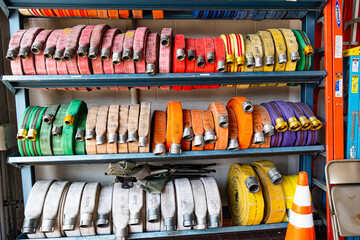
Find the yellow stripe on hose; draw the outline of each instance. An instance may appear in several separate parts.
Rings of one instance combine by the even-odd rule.
[[[264,199],[259,184],[256,174],[251,166],[247,164],[241,164],[233,163],[230,168],[227,179],[227,191],[229,207],[232,219],[232,225],[255,225],[260,224],[263,218],[264,214]],[[248,188],[245,182],[249,183]],[[250,193],[249,189],[253,192],[255,193]]]
[[[235,56],[234,54],[235,50],[232,43],[232,38],[228,35],[223,34],[219,37],[224,41],[226,58],[226,72],[233,72],[233,71],[235,68]],[[235,85],[224,85],[222,86],[228,87],[232,87]]]
[[[300,59],[298,49],[299,51],[299,47],[295,36],[293,32],[289,29],[280,28],[281,33],[282,33],[285,40],[287,52],[287,61],[285,69],[285,71],[295,71],[296,69],[297,63]]]
[[[265,204],[264,219],[263,217],[262,223],[280,223],[283,219],[286,212],[285,200],[283,190],[280,184],[275,185],[274,183],[280,183],[275,181],[272,182],[268,176],[269,176],[268,172],[275,168],[276,170],[274,163],[270,161],[264,160],[265,161],[256,162],[252,163],[252,167],[253,166],[260,180],[262,190],[264,198]]]
[[[288,210],[292,208],[292,205],[295,193],[295,189],[290,179],[290,177],[294,177],[292,176],[283,176],[283,180],[281,183],[281,185],[283,189],[285,199],[286,209],[287,210],[282,222],[288,222]],[[298,175],[294,175],[296,178],[297,180]]]

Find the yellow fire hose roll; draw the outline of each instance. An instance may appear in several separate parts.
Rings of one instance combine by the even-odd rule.
[[[292,207],[292,205],[295,193],[296,186],[294,187],[290,179],[290,177],[296,177],[297,180],[298,175],[294,175],[292,176],[283,176],[283,180],[281,183],[281,185],[283,189],[285,199],[286,207],[286,213],[282,221],[283,222],[288,222],[288,212]]]
[[[299,51],[298,53],[299,47],[296,38],[294,34],[291,29],[280,28],[279,30],[280,30],[283,35],[286,44],[287,54],[287,61],[285,69],[285,71],[296,71],[297,62],[300,60]]]
[[[287,52],[285,40],[280,30],[276,29],[268,29],[268,30],[271,34],[274,42],[275,48],[275,71],[285,71],[286,64],[288,60],[287,59]],[[277,86],[287,86],[287,84],[277,84]]]
[[[260,180],[262,190],[264,198],[265,203],[265,207],[264,216],[262,223],[280,223],[283,219],[286,212],[285,200],[284,195],[283,189],[280,184],[282,180],[281,174],[275,167],[274,163],[267,160],[252,163],[252,167],[253,166]]]
[[[253,54],[252,45],[250,39],[246,38],[245,40],[244,38],[245,48],[245,56],[246,62],[244,70],[246,72],[252,72],[254,71],[255,61]]]
[[[234,47],[235,53],[235,67],[233,68],[233,72],[244,72],[246,63],[245,62],[245,44],[243,36],[240,34],[230,34],[231,39],[232,37],[232,42]],[[247,84],[240,84],[236,86],[238,87],[236,88],[245,89],[247,88],[251,85]]]
[[[259,181],[257,177],[255,172],[251,166],[247,164],[241,164],[233,163],[230,168],[227,179],[227,191],[229,207],[232,219],[232,225],[255,225],[260,224],[263,218],[264,214],[264,200]]]

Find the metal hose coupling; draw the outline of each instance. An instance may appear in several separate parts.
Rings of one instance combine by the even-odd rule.
[[[79,129],[77,129],[75,136],[75,140],[78,141],[84,141],[85,137],[85,130]]]
[[[74,54],[75,56],[75,51],[72,49],[67,48],[67,50],[66,48],[63,55],[63,59],[66,61],[72,61]]]
[[[239,150],[239,144],[238,139],[229,139],[228,145],[227,148],[229,150],[234,150],[232,151]]]
[[[218,215],[209,215],[209,228],[213,228],[220,227],[220,216]]]
[[[112,63],[115,65],[120,65],[121,61],[121,57],[120,53],[116,52],[117,53],[113,53],[112,56]]]
[[[257,193],[260,189],[260,184],[258,180],[255,176],[250,176],[245,179],[245,183],[246,187],[250,193]]]
[[[172,154],[181,154],[182,150],[181,149],[181,144],[173,143],[172,142],[169,150],[169,152]]]
[[[163,143],[157,143],[154,148],[153,154],[156,155],[165,155],[166,151],[165,146]]]
[[[145,137],[139,137],[138,146],[141,147],[146,147],[147,145],[147,138]]]
[[[52,232],[54,231],[55,221],[56,220],[44,219],[42,220],[42,224],[40,228],[40,231],[44,233]]]
[[[170,37],[167,35],[163,35],[163,37],[162,35],[160,39],[161,45],[166,47],[169,46],[170,42]]]
[[[204,56],[197,56],[197,66],[200,67],[204,67],[205,65],[205,61]]]
[[[266,136],[273,136],[274,134],[274,126],[271,124],[265,124],[263,127],[263,131]]]
[[[133,60],[135,63],[139,63],[140,62],[142,57],[142,53],[139,51],[134,51],[133,56]]]
[[[176,56],[177,60],[182,61],[185,59],[185,53],[184,49],[177,49],[176,52]]]
[[[172,231],[176,230],[175,227],[175,220],[172,216],[171,218],[165,218],[163,219],[164,229],[166,231]]]
[[[97,135],[96,138],[96,145],[101,145],[105,144],[105,136],[103,135]]]
[[[263,66],[262,63],[262,58],[255,58],[255,68],[261,68]]]
[[[125,142],[129,143],[133,143],[136,142],[137,138],[137,133],[135,132],[132,132],[128,133],[127,141]]]
[[[265,65],[268,66],[274,66],[275,64],[274,56],[266,56],[265,59]]]
[[[206,62],[210,64],[211,64],[215,63],[215,54],[212,52],[208,52],[207,55],[207,61]]]
[[[256,134],[255,132],[253,136],[254,138],[254,144],[264,144],[266,141],[266,139],[263,132],[256,132]]]
[[[254,68],[255,66],[255,59],[253,57],[250,57],[246,58],[246,64],[247,68]]]
[[[253,109],[253,104],[249,101],[244,101],[242,104],[243,111],[246,113],[250,113],[252,112],[254,108]]]
[[[99,213],[98,218],[96,222],[96,226],[101,228],[105,228],[108,227],[110,222],[109,221],[109,214],[100,214]]]
[[[226,65],[224,61],[218,61],[217,64],[217,71],[220,72],[225,72],[225,67]]]
[[[30,51],[31,50],[27,47],[24,47],[20,48],[18,56],[22,59],[28,59]]]
[[[160,221],[160,219],[159,210],[155,208],[150,208],[152,209],[149,209],[147,213],[148,213],[147,221],[151,223],[156,223]]]
[[[123,144],[125,144],[126,143],[128,138],[127,134],[119,134],[118,139],[118,143]]]
[[[115,240],[127,240],[128,238],[128,229],[127,227],[122,229],[116,228],[115,233]]]
[[[89,59],[93,59],[93,60],[97,59],[99,51],[97,47],[90,47],[89,49],[89,53],[88,55]]]
[[[288,122],[289,130],[294,132],[299,130],[301,129],[301,125],[299,121],[295,118],[297,117],[292,117],[288,119]]]
[[[205,145],[204,136],[202,135],[197,135],[194,137],[193,146],[196,147],[204,147]]]
[[[92,226],[93,220],[93,215],[91,214],[82,214],[80,217],[81,221],[80,219],[80,227],[87,228]]]
[[[62,61],[63,59],[63,55],[64,51],[62,50],[56,49],[54,54],[53,56],[54,60],[58,61]]]
[[[217,138],[214,131],[206,131],[204,135],[204,139],[205,143],[212,144],[216,142]]]
[[[131,60],[132,50],[128,49],[124,49],[122,53],[122,59],[125,61],[129,61]]]
[[[24,234],[30,234],[35,233],[38,225],[39,221],[38,219],[24,219],[23,224],[21,231]]]
[[[43,56],[48,59],[52,59],[55,51],[55,49],[51,47],[46,47],[44,51]]]
[[[275,168],[270,169],[267,173],[267,175],[272,183],[276,185],[280,184],[281,183],[283,179],[281,174],[280,171]]]
[[[290,53],[290,58],[291,62],[298,62],[300,59],[299,52],[298,51],[294,51]]]
[[[100,56],[101,60],[106,61],[110,59],[110,49],[104,48],[102,48],[100,54]]]
[[[27,131],[28,133],[27,129],[19,129],[19,132],[18,130],[16,138],[21,141],[26,139]]]
[[[275,124],[275,129],[279,132],[286,132],[284,131],[288,130],[288,126],[286,122],[285,122],[283,118],[278,118],[275,120],[276,126]]]
[[[108,136],[108,143],[111,144],[117,143],[118,139],[118,134],[116,133],[109,133]]]
[[[63,231],[71,231],[75,229],[76,219],[74,218],[68,218],[64,217],[62,228]]]
[[[62,130],[63,126],[53,126],[52,131],[52,135],[55,136],[60,136],[62,134]]]
[[[139,225],[141,222],[141,216],[140,212],[132,213],[130,211],[129,220],[129,225]]]
[[[77,51],[77,55],[81,58],[85,58],[87,55],[88,47],[86,46],[79,46]]]
[[[7,50],[6,59],[10,61],[15,61],[18,55],[18,52],[16,50],[12,49],[9,49]]]
[[[183,131],[182,139],[186,141],[192,141],[194,139],[194,135],[191,127],[185,127]]]
[[[188,60],[190,61],[194,61],[196,57],[195,55],[195,51],[193,50],[188,50],[187,55]]]
[[[152,75],[153,75],[157,72],[155,72],[156,68],[155,64],[151,63],[148,63],[146,66],[146,73]]]
[[[42,118],[43,122],[47,123],[48,124],[52,123],[54,119],[55,115],[51,114],[44,114]]]
[[[95,138],[95,131],[93,130],[86,130],[85,133],[85,140],[91,140]]]
[[[305,116],[300,116],[299,119],[301,125],[301,129],[304,130],[308,130],[310,129],[312,125],[310,120]]]
[[[31,51],[35,54],[39,54],[41,52],[43,48],[43,44],[39,42],[34,42],[31,47]]]
[[[287,58],[286,53],[282,53],[278,55],[278,63],[281,64],[287,63]]]
[[[192,213],[185,213],[187,214],[183,214],[183,226],[186,227],[191,227],[195,225],[195,221],[194,214]]]

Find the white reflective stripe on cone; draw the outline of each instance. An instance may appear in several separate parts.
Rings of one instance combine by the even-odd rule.
[[[160,194],[153,194],[146,192],[146,231],[149,232],[156,231],[160,231],[161,229],[161,225],[160,221],[161,215],[160,208],[161,198]]]
[[[113,221],[115,232],[115,239],[118,240],[123,240],[127,239],[128,233],[129,210],[129,189],[123,189],[122,187],[122,183],[115,183],[114,185],[113,194],[113,198],[112,213]]]
[[[308,214],[299,214],[291,210],[290,209],[291,215],[290,213],[290,218],[289,223],[296,227],[301,228],[310,228],[314,226],[313,218],[313,214],[312,213]]]
[[[129,198],[129,208],[130,214],[129,221],[129,225],[139,225],[142,221],[142,210],[144,206],[144,192],[141,188],[134,186],[134,187],[130,189]]]
[[[82,196],[80,211],[80,231],[82,236],[85,236],[96,235],[95,222],[97,213],[96,209],[97,209],[100,186],[100,184],[98,183],[87,183],[84,188]]]
[[[164,231],[171,231],[176,230],[176,202],[175,189],[174,185],[172,181],[168,181],[163,190],[161,194],[161,230]]]
[[[48,238],[53,238],[66,236],[65,235],[61,228],[62,226],[63,213],[65,202],[67,195],[68,190],[70,186],[70,183],[68,183],[65,187],[62,194],[59,204],[57,212],[57,215],[55,219],[54,231],[45,233],[45,236]]]
[[[310,192],[309,187],[310,186],[305,186],[297,185],[294,197],[293,203],[300,207],[303,206],[311,206]]]
[[[177,179],[173,182],[175,182],[176,195],[177,199],[177,230],[184,230],[191,229],[193,225],[194,227],[195,222],[194,217],[194,201],[190,182],[187,178],[183,178],[181,179]]]
[[[35,183],[32,188],[29,195],[25,209],[24,214],[25,217],[22,231],[32,232],[35,233],[37,228],[40,226],[40,220],[42,213],[44,204],[48,190],[53,182],[55,181],[53,180],[40,180]],[[32,234],[27,234],[30,235]]]
[[[112,211],[113,190],[113,186],[103,186],[100,191],[99,202],[97,210],[97,214],[96,229],[97,234],[111,234],[112,232],[112,216],[111,209]]]
[[[205,229],[207,226],[207,205],[205,189],[203,184],[201,180],[191,180],[192,191],[194,199],[195,207],[196,224],[194,228],[197,229]]]
[[[208,177],[204,178],[199,179],[203,182],[206,194],[208,209],[209,218],[208,227],[210,228],[221,227],[222,225],[222,206],[220,194],[217,184],[214,178],[212,177]]]
[[[79,224],[79,220],[80,208],[81,198],[84,187],[86,183],[84,182],[75,182],[70,185],[68,192],[67,193],[67,194],[64,206],[64,210],[63,219],[62,230],[64,231],[65,235],[69,237],[72,236],[81,236]]]
[[[69,182],[65,181],[55,181],[50,187],[44,203],[42,218],[42,222],[41,226],[40,231],[45,233],[54,231],[56,219],[57,216],[60,203],[65,187],[70,184]]]

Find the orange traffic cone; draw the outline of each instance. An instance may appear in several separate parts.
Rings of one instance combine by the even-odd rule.
[[[287,229],[285,240],[316,240],[315,232],[310,195],[309,187],[308,182],[308,177],[306,172],[300,172],[298,178],[297,185],[293,202],[292,208],[290,211],[290,217]]]

